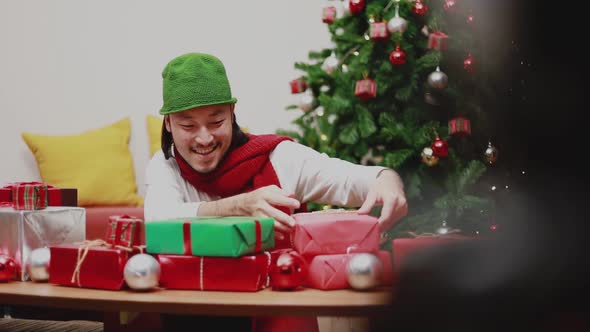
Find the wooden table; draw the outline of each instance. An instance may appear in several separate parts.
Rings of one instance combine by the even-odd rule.
[[[68,287],[45,283],[23,282],[14,281],[0,284],[0,304],[11,305],[28,305],[110,312],[117,311],[217,315],[247,316],[268,315],[352,316],[368,316],[377,315],[384,312],[391,298],[389,289],[381,289],[369,291],[339,290],[324,291],[313,289],[304,289],[296,291],[275,291],[268,289],[257,292],[227,292],[170,290],[158,289],[148,292],[138,292],[130,290],[113,291]]]

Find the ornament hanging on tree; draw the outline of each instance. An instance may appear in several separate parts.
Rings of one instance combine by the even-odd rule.
[[[429,147],[425,147],[422,152],[421,154],[422,160],[425,164],[429,166],[433,166],[437,164],[439,160],[440,159],[433,154],[433,150]]]
[[[471,135],[471,131],[470,120],[464,117],[457,117],[452,119],[448,121],[449,134],[453,136],[460,137]]]
[[[448,35],[440,31],[434,31],[434,32],[428,34],[428,43],[427,45],[429,49],[431,49],[439,51],[444,51],[447,49],[448,39],[449,39]]]
[[[331,74],[337,69],[339,65],[339,61],[334,52],[332,52],[330,56],[327,57],[324,61],[322,65],[322,70],[323,70],[329,74]]]
[[[356,81],[354,94],[360,99],[365,101],[374,98],[376,95],[376,85],[375,81],[369,78],[364,78],[364,79]]]
[[[448,156],[449,151],[448,148],[448,143],[444,140],[438,136],[437,135],[431,147],[433,152],[433,155],[439,157],[439,158]]]
[[[17,264],[14,259],[6,255],[0,254],[0,282],[5,282],[15,280],[17,276]]]
[[[337,15],[337,11],[335,6],[327,6],[329,7],[324,7],[322,11],[322,21],[327,24],[332,24],[335,20]]]
[[[398,32],[402,33],[406,30],[408,23],[405,19],[399,16],[399,12],[398,7],[396,4],[396,9],[394,17],[389,20],[387,24],[388,31],[392,34]]]
[[[351,14],[349,3],[349,0],[341,0],[341,4],[340,8],[341,8],[342,17],[347,16]]]
[[[301,97],[300,101],[299,108],[305,112],[312,110],[315,105],[315,99],[313,94],[310,90],[306,90],[306,91]]]
[[[38,248],[31,251],[27,265],[27,272],[31,280],[37,282],[42,282],[50,280],[49,279],[50,250],[46,247],[41,247],[43,248]]]
[[[270,275],[270,283],[273,290],[294,290],[303,284],[307,271],[304,259],[300,254],[293,250],[289,250],[279,255],[275,263],[271,266]]]
[[[442,90],[446,88],[448,85],[448,78],[446,74],[445,73],[441,71],[439,66],[437,66],[436,70],[430,74],[429,75],[427,79],[428,84],[433,88],[438,90]]]
[[[127,262],[124,268],[124,278],[127,284],[131,289],[143,291],[144,290],[151,290],[158,286],[160,277],[161,270],[159,262],[154,257],[149,254],[140,253],[132,256]]]
[[[415,15],[420,16],[425,16],[428,12],[428,8],[426,4],[425,4],[420,0],[416,0],[412,8],[412,11]]]
[[[407,57],[406,53],[402,50],[401,49],[399,45],[397,45],[394,51],[391,52],[389,58],[390,62],[395,65],[401,65],[405,63],[407,58]]]
[[[489,144],[488,145],[484,152],[484,156],[485,160],[489,165],[493,164],[497,161],[498,155],[498,151],[496,147],[492,145],[491,141],[487,143]]]
[[[471,73],[475,72],[474,71],[474,60],[472,57],[471,53],[470,52],[465,60],[464,59],[463,66],[466,72]]]
[[[290,81],[291,93],[294,94],[300,93],[304,92],[307,88],[307,85],[303,77],[301,77]]]
[[[374,22],[370,24],[370,38],[373,40],[378,41],[382,41],[387,39],[389,35],[387,28],[387,23],[385,22]]]
[[[437,97],[431,92],[425,92],[424,97],[425,102],[431,105],[436,106],[440,105],[440,103]]]
[[[382,268],[383,270],[382,264],[376,256],[370,253],[359,253],[352,256],[347,265],[347,276],[349,285],[356,290],[368,290],[376,287],[381,284]]]
[[[467,24],[471,26],[473,26],[475,18],[474,18],[473,14],[470,13],[467,17],[466,20]]]
[[[453,12],[456,8],[456,1],[454,0],[445,0],[443,6],[444,9],[448,12]]]
[[[355,14],[359,13],[364,9],[365,5],[365,0],[349,0],[349,7],[350,13],[354,15]]]

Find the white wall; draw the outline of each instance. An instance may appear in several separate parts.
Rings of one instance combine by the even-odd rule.
[[[143,194],[144,169],[148,158],[148,140],[145,125],[146,114],[156,114],[161,106],[161,71],[170,59],[185,52],[207,52],[217,55],[225,63],[233,93],[239,99],[236,108],[238,122],[254,133],[274,132],[278,128],[292,128],[291,122],[298,114],[298,110],[288,111],[284,108],[298,99],[290,93],[288,82],[302,73],[292,67],[296,61],[306,61],[309,51],[331,46],[329,33],[321,18],[322,0],[258,0],[252,1],[206,0],[52,0],[0,0],[0,182],[40,180],[35,160],[20,136],[21,132],[52,134],[77,133],[112,123],[124,117],[130,117],[132,122],[131,150],[134,157],[138,186]]]

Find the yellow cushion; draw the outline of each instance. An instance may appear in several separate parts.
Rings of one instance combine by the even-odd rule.
[[[22,133],[22,137],[35,157],[43,182],[57,187],[78,188],[78,205],[83,206],[101,205],[106,206],[143,206],[143,198],[137,194],[137,187],[132,157],[128,145],[130,134],[130,121],[128,117],[113,124],[96,129],[72,135],[47,135],[28,133]]]
[[[147,116],[147,129],[149,140],[150,152],[150,156],[153,156],[157,151],[161,149],[161,139],[162,121],[163,121],[162,117],[156,116],[151,114]]]

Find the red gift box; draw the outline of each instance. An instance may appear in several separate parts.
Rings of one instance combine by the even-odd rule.
[[[460,136],[460,137],[470,135],[471,131],[470,120],[464,117],[457,117],[450,120],[449,120],[448,124],[449,132],[451,135]]]
[[[145,243],[143,225],[143,220],[139,218],[127,215],[115,215],[109,217],[105,239],[106,242],[113,245],[118,245],[130,248],[134,246],[138,246]]]
[[[234,291],[255,292],[269,286],[269,272],[272,260],[270,252],[264,252],[260,254],[237,257],[213,257],[178,255],[169,255],[159,254],[154,256],[160,264],[161,269],[160,280],[160,286],[169,289],[203,290],[220,291]]]
[[[304,92],[307,88],[307,85],[304,79],[302,78],[296,78],[298,79],[291,80],[290,83],[291,93],[294,94],[300,93]]]
[[[308,264],[308,274],[306,282],[306,287],[326,290],[351,288],[348,282],[347,268],[348,262],[354,256],[347,254],[342,254],[338,255],[319,255],[312,258]],[[391,256],[390,251],[380,250],[374,253],[380,261],[382,265],[381,285],[390,285],[392,282],[392,269]]]
[[[379,224],[377,218],[369,215],[360,215],[355,212],[309,212],[292,214],[296,222],[292,234],[293,248],[303,256],[310,256],[330,254],[342,254],[354,252],[373,252],[379,249]]]
[[[392,240],[392,251],[393,283],[399,281],[399,273],[403,268],[403,264],[413,255],[422,251],[434,248],[438,246],[446,245],[456,243],[459,241],[472,240],[473,238],[458,234],[449,234],[447,235],[420,235],[413,238],[400,238]]]
[[[46,184],[34,182],[15,183],[12,187],[12,204],[15,210],[38,210],[45,209],[48,205],[48,187]]]
[[[428,48],[440,51],[443,51],[447,49],[448,39],[448,35],[440,31],[436,31],[429,34],[428,44]]]
[[[356,96],[363,100],[367,100],[375,97],[376,95],[376,82],[371,79],[367,78],[364,79],[356,81],[355,88],[355,96]]]
[[[370,37],[374,40],[379,41],[387,39],[389,35],[388,33],[387,24],[386,22],[375,22],[370,24]]]
[[[333,23],[336,18],[337,11],[335,6],[329,6],[322,9],[322,21],[325,23],[329,24]]]
[[[10,206],[14,206],[13,197],[13,187],[27,184],[32,185],[43,185],[47,186],[46,194],[47,198],[47,206],[78,206],[77,201],[77,188],[58,188],[39,182],[15,182],[17,183],[12,183],[0,188],[0,205]]]
[[[140,251],[118,247],[114,247],[101,240],[96,240],[92,241],[86,241],[78,245],[74,244],[66,244],[49,246],[51,261],[49,265],[49,283],[75,287],[114,290],[122,289],[125,284],[124,277],[124,268],[128,258]]]

